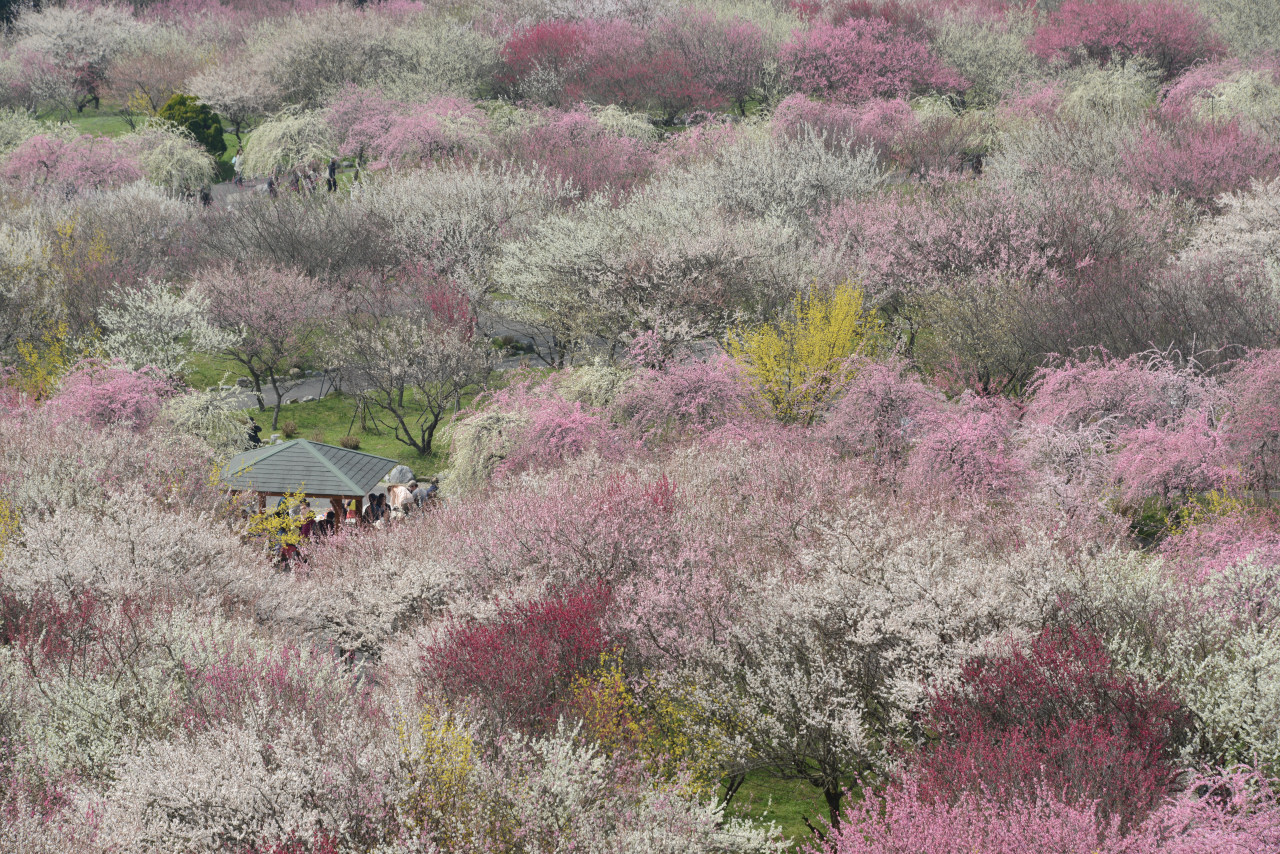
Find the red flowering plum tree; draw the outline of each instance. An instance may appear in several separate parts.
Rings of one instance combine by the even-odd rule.
[[[515,33],[502,48],[503,67],[495,79],[515,99],[528,99],[560,107],[583,101],[619,105],[628,109],[654,109],[669,123],[686,110],[716,108],[731,103],[744,110],[746,100],[758,89],[768,56],[762,31],[749,21],[738,19],[721,20],[709,13],[685,11],[660,21],[650,33],[624,19],[551,20],[539,22]]]
[[[966,662],[956,686],[934,695],[925,726],[940,734],[941,741],[914,763],[911,772],[924,797],[954,802],[960,792],[1032,801],[1041,790],[1053,791],[1059,799],[1083,808],[1096,807],[1103,822],[1117,817],[1126,828],[1138,823],[1165,798],[1179,774],[1174,758],[1189,734],[1190,718],[1167,692],[1152,689],[1133,675],[1117,672],[1101,640],[1079,629],[1070,626],[1047,628],[1025,648],[1016,648],[1007,656],[995,655]]]
[[[510,726],[529,733],[551,730],[571,699],[574,678],[591,670],[613,646],[602,622],[613,599],[605,586],[595,586],[550,595],[544,599],[503,607],[490,621],[474,624],[460,624],[446,628],[440,641],[426,652],[424,662],[427,689],[474,699],[500,730]]]

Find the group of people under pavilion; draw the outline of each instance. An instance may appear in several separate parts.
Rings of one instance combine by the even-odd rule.
[[[334,533],[340,525],[381,527],[412,514],[432,509],[438,502],[438,478],[430,477],[419,481],[411,477],[402,482],[386,483],[385,479],[397,470],[407,471],[397,460],[304,439],[296,439],[251,449],[234,457],[227,466],[224,482],[231,494],[253,493],[257,496],[260,511],[265,511],[270,497],[282,501],[288,496],[303,495],[303,500],[284,511],[294,515],[304,539]],[[289,555],[282,555],[282,560],[287,563]]]

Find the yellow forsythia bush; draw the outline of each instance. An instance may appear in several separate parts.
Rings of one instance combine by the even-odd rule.
[[[872,356],[879,350],[884,337],[883,323],[865,306],[864,291],[850,284],[842,284],[829,294],[815,286],[796,296],[789,317],[752,329],[736,329],[729,335],[726,346],[732,357],[742,365],[747,376],[771,407],[775,416],[785,422],[811,422],[833,389],[840,387],[849,375],[848,358],[853,355]]]
[[[638,757],[659,779],[679,780],[685,796],[704,798],[714,795],[727,772],[728,756],[710,722],[701,719],[696,706],[678,691],[651,689],[639,697],[628,684],[617,655],[605,655],[594,673],[575,680],[573,708],[582,719],[584,732],[598,741],[608,754],[626,753]]]

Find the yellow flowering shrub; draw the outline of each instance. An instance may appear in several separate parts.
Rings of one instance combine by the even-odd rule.
[[[17,536],[20,531],[20,519],[17,511],[7,499],[0,498],[0,557],[3,557],[5,544]]]
[[[729,335],[726,346],[732,357],[741,364],[747,376],[769,404],[777,418],[785,422],[811,422],[830,393],[849,378],[848,358],[852,355],[875,355],[884,339],[883,323],[865,305],[863,290],[849,284],[842,284],[829,294],[816,287],[797,295],[789,317],[752,329],[736,329]]]
[[[306,499],[305,494],[300,490],[285,495],[277,507],[262,510],[250,516],[247,532],[250,536],[264,536],[273,549],[291,545],[296,546],[302,542],[301,529],[306,519],[294,512]]]
[[[617,655],[604,655],[598,669],[588,676],[577,678],[574,685],[573,708],[582,719],[584,731],[596,740],[608,754],[626,753],[638,757],[659,779],[680,781],[685,795],[703,798],[714,796],[728,770],[729,759],[720,725],[706,718],[684,692],[653,688],[638,696],[628,684]]]
[[[35,400],[46,399],[56,392],[60,378],[77,360],[79,355],[68,340],[68,330],[66,322],[60,322],[45,331],[37,342],[19,341],[16,345],[18,356],[15,381],[20,391]]]
[[[1175,519],[1171,521],[1170,532],[1174,535],[1185,533],[1196,526],[1208,524],[1229,517],[1243,514],[1248,510],[1243,502],[1224,491],[1212,490],[1195,498],[1180,509]]]
[[[503,820],[505,811],[477,780],[478,756],[470,733],[451,717],[430,706],[420,709],[417,721],[397,723],[402,765],[406,770],[408,793],[399,805],[400,825],[419,839],[428,840],[443,850],[465,850],[482,840],[511,840],[513,822]]]

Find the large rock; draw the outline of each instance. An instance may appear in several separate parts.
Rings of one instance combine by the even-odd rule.
[[[385,480],[388,483],[407,483],[415,479],[412,470],[408,467],[404,465],[398,465],[390,472]]]

